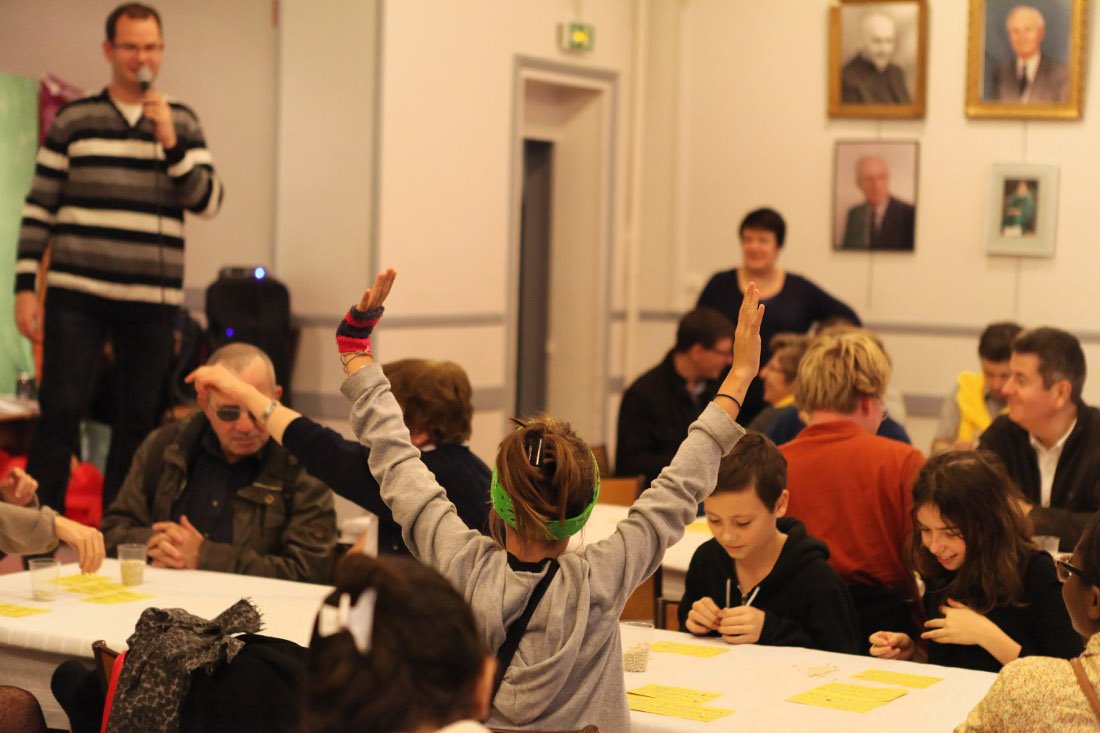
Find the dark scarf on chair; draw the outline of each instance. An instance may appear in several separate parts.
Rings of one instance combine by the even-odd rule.
[[[242,599],[212,620],[200,618],[180,609],[149,608],[143,612],[131,637],[113,702],[107,729],[109,733],[176,733],[180,726],[180,710],[190,688],[191,673],[200,668],[211,675],[220,662],[230,663],[244,645],[233,634],[260,631],[262,624],[260,613],[248,599]]]

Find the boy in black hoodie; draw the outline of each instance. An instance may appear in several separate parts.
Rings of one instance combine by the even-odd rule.
[[[757,433],[747,433],[721,462],[715,491],[704,501],[705,514],[714,538],[696,549],[685,579],[685,592],[679,607],[680,630],[699,635],[720,635],[726,642],[806,647],[855,654],[864,652],[857,619],[848,591],[827,562],[829,551],[824,542],[808,535],[800,520],[784,517],[788,500],[785,458],[770,440]]]

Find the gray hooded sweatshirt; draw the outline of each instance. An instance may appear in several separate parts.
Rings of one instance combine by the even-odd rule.
[[[694,424],[672,462],[637,500],[611,537],[558,557],[560,568],[539,604],[493,702],[489,726],[565,730],[595,724],[602,733],[626,733],[630,730],[619,634],[619,617],[629,595],[660,566],[665,550],[682,536],[685,525],[695,519],[697,506],[715,487],[719,461],[745,432],[723,410],[712,403]],[[496,651],[504,642],[507,626],[520,615],[549,564],[520,562],[492,540],[466,527],[430,471],[422,464],[379,364],[359,369],[342,384],[342,391],[353,403],[350,422],[359,440],[370,449],[369,466],[413,556],[437,569],[460,591],[472,608],[488,647]]]

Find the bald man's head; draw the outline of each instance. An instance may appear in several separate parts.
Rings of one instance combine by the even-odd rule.
[[[896,45],[896,27],[893,19],[886,15],[879,13],[874,13],[865,17],[862,23],[862,53],[865,58],[873,63],[879,71],[885,70],[892,60]]]

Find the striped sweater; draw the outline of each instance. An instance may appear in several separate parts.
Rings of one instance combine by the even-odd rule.
[[[133,303],[177,305],[182,301],[184,250],[183,222],[185,209],[208,218],[218,212],[223,192],[195,114],[186,105],[170,102],[178,143],[167,151],[156,142],[151,121],[143,117],[132,127],[104,91],[73,102],[60,109],[38,154],[34,180],[24,206],[16,265],[15,291],[34,291],[38,266],[48,243],[53,242],[46,282],[51,292],[75,301],[96,298]]]

